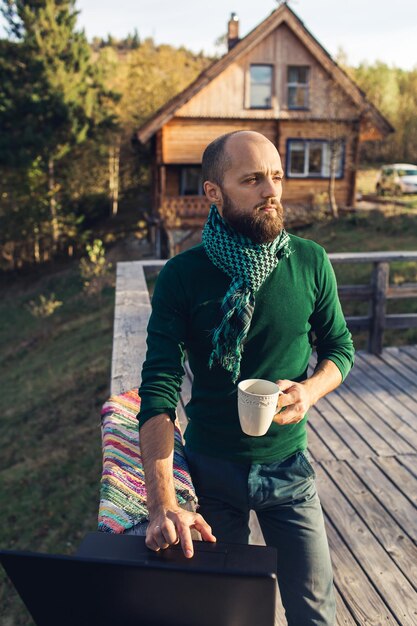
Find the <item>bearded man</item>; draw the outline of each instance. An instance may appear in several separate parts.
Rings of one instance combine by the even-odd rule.
[[[281,201],[283,173],[280,157],[273,143],[257,132],[239,131],[219,137],[205,149],[202,165],[205,194],[212,203],[200,244],[168,261],[159,276],[152,301],[152,313],[148,328],[148,350],[142,373],[140,425],[140,442],[146,477],[150,520],[146,541],[148,547],[157,551],[180,542],[186,557],[194,556],[190,528],[197,528],[203,540],[248,543],[250,509],[255,510],[267,545],[278,548],[277,577],[289,626],[334,625],[335,607],[331,566],[321,507],[316,490],[313,469],[308,457],[306,423],[308,409],[342,382],[353,364],[353,347],[337,295],[336,280],[325,251],[318,245],[285,232]],[[182,510],[177,503],[172,479],[173,423],[182,380],[185,350],[194,376],[191,400],[186,408],[189,423],[185,433],[185,450],[199,502],[199,513]],[[253,377],[276,382],[282,392],[273,422],[265,436],[250,437],[241,430],[237,409],[237,382]],[[312,376],[307,375],[314,335],[319,360]]]

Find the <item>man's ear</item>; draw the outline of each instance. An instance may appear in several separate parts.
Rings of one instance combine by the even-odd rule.
[[[219,208],[218,204],[222,205],[222,200],[223,200],[221,191],[218,185],[209,181],[204,181],[203,188],[206,196],[210,201],[211,203],[215,203],[218,208]]]

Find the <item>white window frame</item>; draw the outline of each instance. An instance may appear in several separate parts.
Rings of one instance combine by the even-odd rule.
[[[330,178],[330,140],[324,139],[311,139],[289,138],[287,142],[286,178],[296,178],[301,179],[305,178],[316,179],[326,179]],[[304,167],[303,172],[291,172],[291,160],[292,146],[295,144],[303,144],[304,162]],[[313,147],[317,148],[320,143],[322,152],[321,163],[321,169],[320,173],[310,173],[310,149]],[[339,157],[338,167],[335,174],[335,178],[339,179],[343,178],[344,170],[344,163],[345,143],[342,139],[337,141],[336,148],[339,152],[338,159]]]

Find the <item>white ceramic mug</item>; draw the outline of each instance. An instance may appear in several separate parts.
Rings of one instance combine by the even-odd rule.
[[[277,411],[277,407],[278,397],[281,392],[276,384],[270,381],[259,379],[248,379],[241,381],[238,385],[238,410],[241,427],[246,434],[253,436],[262,436],[267,432]]]

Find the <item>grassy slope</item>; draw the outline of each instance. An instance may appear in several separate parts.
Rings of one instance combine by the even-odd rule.
[[[108,395],[109,389],[114,290],[110,289],[98,299],[83,296],[80,281],[75,270],[71,269],[56,276],[41,279],[28,290],[3,292],[0,307],[0,344],[1,348],[0,375],[2,383],[0,433],[2,454],[0,460],[0,509],[2,513],[0,544],[2,548],[68,553],[72,553],[86,532],[96,528],[101,468],[100,407]],[[28,625],[32,623],[15,592],[0,573],[0,623],[4,626]],[[26,309],[27,301],[52,292],[65,304],[45,323],[33,318]]]
[[[110,289],[98,299],[84,297],[75,267],[54,275],[35,280],[27,287],[19,280],[16,287],[0,289],[0,377],[2,386],[0,428],[1,455],[0,460],[0,509],[3,515],[0,530],[0,547],[28,550],[71,553],[88,530],[94,530],[96,525],[101,467],[100,408],[109,393],[114,290]],[[417,215],[396,215],[385,218],[382,214],[365,212],[342,217],[338,222],[319,223],[296,232],[302,236],[313,239],[325,246],[328,251],[417,250]],[[0,572],[0,626],[28,626],[33,624],[13,589]],[[24,305],[41,294],[53,294],[65,303],[45,324],[31,317]],[[337,267],[340,282],[363,282],[369,278],[370,266]],[[417,280],[416,265],[397,264],[391,275],[398,280]],[[417,331],[399,331],[388,337],[388,344],[417,342]],[[415,301],[399,303],[402,311],[417,309]]]

